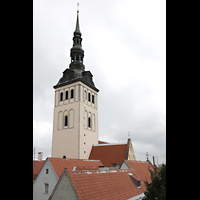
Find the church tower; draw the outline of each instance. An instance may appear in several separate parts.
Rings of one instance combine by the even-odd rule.
[[[53,128],[52,149],[52,157],[58,157],[62,158],[64,155],[67,158],[88,159],[91,149],[93,144],[98,144],[98,109],[97,104],[98,90],[95,86],[92,73],[89,71],[85,71],[85,67],[83,63],[84,54],[84,50],[82,48],[82,40],[79,23],[79,11],[77,11],[77,18],[75,30],[73,34],[73,46],[70,52],[71,62],[68,68],[64,71],[62,76],[54,87],[55,91],[55,100]]]

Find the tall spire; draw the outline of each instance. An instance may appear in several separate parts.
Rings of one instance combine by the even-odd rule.
[[[77,3],[77,16],[76,27],[75,32],[76,32],[81,34],[80,30],[79,21],[79,3]]]
[[[91,72],[89,71],[85,71],[85,67],[83,63],[84,54],[84,50],[82,48],[82,40],[79,23],[79,7],[78,9],[79,4],[77,4],[77,18],[76,22],[75,31],[73,32],[73,36],[72,41],[73,39],[73,45],[71,49],[70,50],[71,63],[69,64],[69,68],[65,69],[65,71],[63,71],[63,76],[59,79],[58,83],[54,86],[53,86],[55,89],[69,84],[73,82],[80,81],[82,82],[91,88],[98,92],[99,90],[96,88],[92,78],[93,76]]]
[[[82,41],[80,29],[79,20],[79,10],[77,6],[77,16],[76,26],[75,30],[73,34],[74,34],[73,41],[73,48],[72,46],[70,55],[71,59],[71,62],[69,68],[80,72],[85,70],[85,66],[83,65],[84,51],[82,48],[82,44],[81,46]],[[79,4],[76,5],[78,6]]]

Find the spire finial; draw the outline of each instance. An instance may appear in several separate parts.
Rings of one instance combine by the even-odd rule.
[[[77,13],[79,13],[79,3],[77,3]]]

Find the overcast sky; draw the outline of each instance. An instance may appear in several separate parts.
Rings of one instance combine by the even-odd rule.
[[[122,143],[127,141],[129,130],[137,160],[146,160],[145,152],[148,152],[151,161],[154,154],[159,163],[166,162],[166,0],[79,0],[79,22],[83,40],[82,45],[85,52],[84,60],[85,70],[92,72],[95,86],[100,90],[98,94],[98,122],[99,140],[114,143]],[[61,77],[64,70],[69,67],[70,61],[70,50],[72,46],[72,39],[75,28],[76,20],[77,1],[71,0],[33,0],[33,145],[36,149],[36,158],[39,151],[43,151],[43,159],[51,155],[54,102],[54,91],[53,87]]]

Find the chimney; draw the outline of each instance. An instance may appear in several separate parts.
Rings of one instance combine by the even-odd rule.
[[[38,152],[38,161],[42,161],[43,156],[43,152]]]

